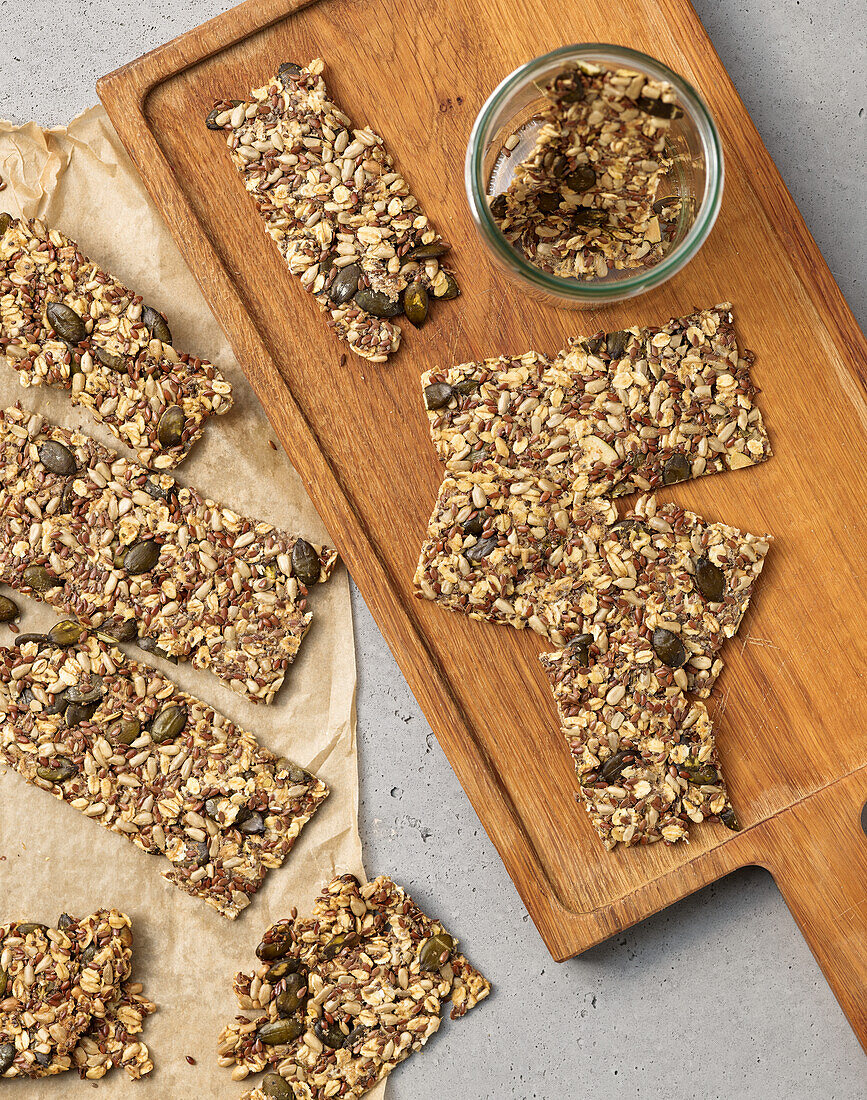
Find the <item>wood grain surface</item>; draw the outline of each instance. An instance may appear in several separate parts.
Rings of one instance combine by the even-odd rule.
[[[99,94],[216,314],[554,958],[565,959],[744,864],[770,869],[863,1044],[867,1042],[867,841],[858,821],[867,793],[867,729],[865,699],[864,489],[867,357],[866,343],[691,6],[684,0],[585,1],[433,0],[415,8],[374,0],[252,0],[99,81]],[[711,704],[732,797],[745,828],[739,835],[713,825],[693,827],[689,844],[606,853],[575,803],[576,784],[537,655],[543,644],[534,636],[465,619],[413,598],[411,577],[442,472],[430,442],[418,384],[422,369],[530,347],[552,354],[574,333],[655,322],[727,299],[734,302],[740,340],[758,354],[754,374],[776,455],[770,463],[665,490],[707,518],[776,537],[751,610],[724,654],[727,663]],[[475,235],[463,192],[463,159],[472,122],[491,89],[516,66],[563,43],[602,39],[651,52],[699,87],[719,124],[726,158],[726,186],[720,219],[700,254],[675,279],[643,298],[592,313],[565,312],[522,297],[490,264]],[[450,242],[463,297],[438,307],[419,333],[406,324],[401,351],[384,366],[359,361],[331,336],[312,299],[290,278],[222,144],[202,123],[214,100],[244,96],[287,60],[304,61],[322,55],[329,89],[358,126],[366,122],[382,135],[428,214]]]

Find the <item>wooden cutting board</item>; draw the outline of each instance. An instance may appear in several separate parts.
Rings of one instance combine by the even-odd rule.
[[[867,1042],[867,840],[859,820],[867,795],[867,713],[864,678],[867,607],[864,590],[867,347],[866,343],[688,0],[583,0],[431,0],[417,5],[371,0],[252,0],[100,80],[98,92],[229,339],[554,958],[568,958],[744,864],[769,868],[863,1044]],[[666,490],[706,517],[776,537],[751,610],[724,654],[727,665],[711,704],[734,803],[745,827],[739,835],[713,824],[693,828],[691,844],[607,853],[575,803],[576,784],[537,655],[543,644],[533,635],[469,620],[413,598],[411,577],[442,472],[429,439],[417,381],[424,368],[529,348],[553,354],[571,334],[649,323],[728,299],[734,302],[741,340],[758,354],[754,373],[776,454],[768,464]],[[588,314],[557,310],[521,296],[493,269],[475,236],[463,193],[463,159],[472,122],[490,90],[516,66],[563,43],[600,40],[632,45],[661,59],[702,90],[719,124],[726,156],[726,190],[719,222],[698,258],[663,288],[637,300]],[[358,126],[366,121],[382,134],[430,217],[450,241],[463,296],[437,308],[421,332],[405,324],[402,351],[386,365],[371,365],[345,353],[268,240],[219,136],[202,123],[214,100],[244,96],[286,61],[325,57],[328,86]]]

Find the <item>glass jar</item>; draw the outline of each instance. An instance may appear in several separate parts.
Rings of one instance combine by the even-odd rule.
[[[521,66],[499,84],[485,103],[473,126],[465,162],[465,183],[470,210],[480,236],[495,262],[513,282],[526,292],[565,308],[591,308],[637,296],[663,283],[688,263],[708,237],[720,209],[724,176],[723,155],[718,132],[707,105],[691,85],[660,62],[629,48],[603,44],[581,44],[562,47]],[[579,63],[638,72],[656,80],[668,82],[676,93],[682,116],[672,121],[665,143],[672,166],[661,182],[659,194],[677,197],[679,210],[669,246],[660,260],[652,266],[609,271],[606,277],[589,281],[561,277],[542,271],[510,244],[492,217],[488,201],[508,188],[517,165],[532,153],[545,97],[541,92],[559,72]]]

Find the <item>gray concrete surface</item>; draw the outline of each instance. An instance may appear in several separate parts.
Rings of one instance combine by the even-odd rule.
[[[769,876],[758,870],[741,871],[566,965],[553,964],[369,614],[356,592],[362,833],[370,872],[393,872],[423,904],[445,917],[498,988],[490,1003],[442,1033],[423,1056],[394,1075],[390,1100],[435,1100],[460,1095],[470,1100],[692,1100],[802,1100],[856,1100],[867,1094],[864,1056]],[[860,323],[867,321],[867,232],[865,14],[860,0],[697,0],[696,7]],[[3,35],[3,116],[58,125],[95,100],[95,78],[232,5],[218,0],[0,0]]]

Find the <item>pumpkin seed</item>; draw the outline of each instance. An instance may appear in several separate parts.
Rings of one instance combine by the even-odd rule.
[[[216,118],[225,112],[226,108],[222,106],[218,106],[211,110],[206,117],[205,123],[208,129],[215,130],[222,130],[224,127],[216,125]],[[236,107],[240,105],[241,101],[232,99],[231,103],[232,107]]]
[[[75,620],[68,619],[58,622],[49,630],[47,635],[48,641],[55,645],[63,647],[72,645],[78,642],[84,632],[83,626]]]
[[[69,702],[76,703],[89,703],[101,699],[104,694],[104,690],[101,677],[92,674],[89,679],[90,687],[85,687],[83,683],[79,683],[71,686],[67,689],[67,695]]]
[[[450,251],[451,245],[443,241],[439,241],[417,246],[406,253],[402,258],[403,262],[412,261],[423,261],[429,259],[441,257]]]
[[[596,175],[594,170],[588,165],[584,166],[580,166],[571,173],[563,177],[563,184],[571,190],[578,193],[583,193],[593,187],[596,181]]]
[[[644,111],[654,117],[662,119],[675,119],[683,116],[683,110],[675,103],[665,102],[661,100],[643,96],[639,96],[635,101],[636,107]]]
[[[166,409],[162,414],[158,423],[157,434],[158,442],[162,447],[167,448],[178,446],[182,441],[185,424],[185,418],[182,408],[176,404]]]
[[[589,648],[594,642],[593,634],[585,633],[577,636],[570,641],[568,646],[569,652],[578,662],[581,667],[588,667],[590,663],[590,657]]]
[[[8,977],[6,971],[0,968],[0,999],[2,999],[5,995],[7,984]]]
[[[48,471],[59,476],[69,476],[77,470],[77,464],[73,453],[64,445],[54,440],[49,440],[38,448],[39,461],[45,466]]]
[[[504,191],[490,199],[489,204],[490,211],[493,217],[497,219],[501,219],[505,217],[507,210],[507,197]]]
[[[336,1021],[329,1025],[323,1018],[319,1018],[314,1025],[313,1031],[316,1036],[325,1046],[335,1050],[342,1048],[348,1036],[345,1035]]]
[[[478,390],[480,383],[475,379],[467,378],[453,385],[452,389],[456,393],[462,396],[470,396]]]
[[[675,669],[680,668],[685,662],[687,658],[686,651],[678,635],[664,628],[660,627],[655,630],[652,637],[652,644],[654,651],[659,659],[668,666]]]
[[[422,970],[430,971],[439,969],[455,949],[455,940],[445,932],[440,932],[427,939],[420,952],[419,959],[419,964]]]
[[[122,642],[128,642],[134,640],[137,635],[137,627],[134,619],[130,618],[121,621],[117,621],[103,626],[100,632],[100,636],[105,635],[111,640]]]
[[[680,767],[680,773],[686,773],[685,776],[689,782],[700,786],[709,785],[719,785],[720,779],[718,772],[710,764],[696,765],[691,765],[685,764]]]
[[[132,545],[126,552],[122,565],[126,572],[132,575],[139,575],[151,571],[156,565],[160,555],[160,544],[152,540],[143,540]]]
[[[429,296],[422,283],[418,281],[407,287],[403,296],[403,309],[408,321],[416,327],[421,326],[428,317],[429,305]]]
[[[269,967],[265,974],[265,980],[272,985],[276,985],[277,982],[289,976],[300,973],[303,968],[300,960],[294,957],[291,957],[280,960]]]
[[[45,716],[63,715],[69,703],[68,696],[68,689],[56,694],[53,702],[46,706],[41,713]]]
[[[19,932],[23,935],[27,935],[39,931],[45,932],[47,930],[44,924],[38,922],[22,923],[18,927]]]
[[[67,930],[72,927],[75,922],[68,914],[62,913],[58,919],[57,926],[60,930]]]
[[[598,228],[607,224],[608,216],[605,210],[589,207],[582,207],[577,210],[573,217],[574,223],[577,227],[584,228]]]
[[[279,1016],[284,1017],[293,1015],[303,1007],[307,999],[307,976],[302,973],[293,973],[286,976],[284,987],[274,1000]]]
[[[162,744],[179,736],[186,726],[187,722],[187,715],[185,707],[174,705],[165,709],[153,720],[150,731],[152,740],[157,744]]]
[[[703,597],[710,602],[719,603],[723,599],[725,587],[725,572],[709,560],[708,556],[703,556],[695,561],[694,565],[696,585]]]
[[[485,558],[497,547],[498,541],[498,536],[491,536],[486,539],[480,540],[472,547],[464,551],[464,555],[470,562],[480,562]]]
[[[80,315],[63,302],[50,302],[46,308],[46,317],[50,325],[61,340],[74,348],[88,337],[85,324]]]
[[[356,293],[353,300],[358,307],[373,316],[380,318],[391,318],[399,315],[403,312],[403,307],[399,299],[394,301],[385,293],[366,287],[362,287]]]
[[[137,646],[145,652],[150,653],[163,659],[173,664],[178,664],[178,658],[159,647],[155,640],[150,637],[141,637],[136,642]]]
[[[285,62],[280,65],[277,75],[284,84],[286,79],[297,79],[302,73],[302,68],[298,64],[291,62]]]
[[[265,831],[264,819],[260,813],[256,811],[243,811],[236,817],[235,824],[244,835],[262,835]]]
[[[63,585],[64,582],[49,572],[46,567],[39,565],[32,565],[25,568],[22,577],[23,584],[37,592],[44,592]]]
[[[0,595],[0,623],[6,623],[16,620],[20,614],[19,608],[14,601],[4,596]]]
[[[186,848],[187,846],[186,859],[192,864],[200,867],[205,866],[209,862],[210,856],[209,846],[207,842],[201,841],[186,841]]]
[[[361,268],[356,264],[351,264],[339,270],[327,291],[329,299],[336,305],[344,304],[354,297],[358,289],[358,282],[362,274]]]
[[[293,547],[291,559],[293,573],[304,585],[312,585],[318,581],[321,571],[321,563],[317,552],[314,547],[305,540],[299,538]]]
[[[144,306],[141,315],[141,320],[152,339],[157,339],[166,344],[172,344],[172,336],[167,322],[165,316],[156,310],[149,306]]]
[[[113,743],[128,746],[140,736],[141,730],[141,725],[138,719],[134,718],[121,718],[115,722],[109,727],[108,734],[109,738]]]
[[[118,373],[123,374],[127,374],[127,360],[122,356],[113,354],[106,349],[101,347],[94,347],[93,352],[96,359],[105,366]]]
[[[91,719],[99,705],[99,699],[88,703],[70,703],[65,709],[63,713],[64,719],[68,728],[74,728],[82,723]]]
[[[268,1072],[261,1080],[260,1087],[263,1093],[268,1100],[293,1100],[294,1093],[289,1083],[276,1072]]]
[[[256,1034],[257,1039],[264,1044],[270,1046],[286,1044],[292,1042],[304,1033],[304,1023],[299,1016],[262,1023]]]
[[[256,950],[256,954],[259,959],[269,962],[282,958],[287,955],[292,945],[291,936],[288,926],[278,926],[271,930],[272,934],[270,939],[261,941]]]
[[[562,194],[558,192],[546,192],[539,196],[537,203],[538,209],[546,213],[552,213],[558,211],[559,207],[563,200]]]
[[[54,783],[61,783],[77,774],[78,770],[73,763],[66,758],[62,757],[58,757],[53,765],[49,766],[41,766],[37,767],[36,772],[37,776],[42,779]]]
[[[14,640],[14,646],[19,647],[29,643],[36,643],[40,645],[47,643],[47,635],[35,632],[23,633],[16,636]]]
[[[663,485],[670,485],[682,482],[690,478],[691,472],[691,467],[689,462],[683,454],[675,453],[668,459],[663,468]]]
[[[5,234],[6,231],[12,223],[14,219],[8,212],[2,212],[0,215],[0,235]]]
[[[634,749],[626,749],[618,752],[609,757],[602,765],[598,773],[600,778],[607,783],[619,777],[624,768],[636,762],[640,755]]]
[[[454,392],[452,387],[445,383],[434,383],[425,387],[424,392],[425,405],[428,410],[433,411],[444,407],[448,404],[452,397]]]
[[[720,819],[726,827],[735,832],[740,831],[742,827],[736,813],[732,807],[727,807],[720,815]]]
[[[9,1042],[0,1044],[0,1074],[3,1074],[11,1068],[13,1064],[16,1052],[16,1048],[14,1043]]]
[[[462,527],[464,533],[476,538],[480,537],[484,529],[484,525],[480,516],[476,514],[465,521]]]
[[[322,948],[320,953],[322,958],[326,960],[330,960],[334,958],[343,950],[350,950],[357,946],[361,942],[361,938],[359,934],[352,932],[347,933],[339,933],[330,939]]]
[[[606,339],[606,344],[609,356],[613,359],[618,359],[623,357],[632,334],[626,330],[619,330],[607,334]]]

